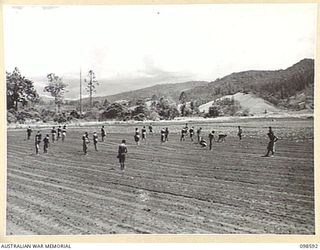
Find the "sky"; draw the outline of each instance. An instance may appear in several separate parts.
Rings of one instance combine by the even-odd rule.
[[[65,79],[78,79],[80,67],[84,76],[91,68],[95,73],[97,78],[101,83],[97,89],[97,95],[107,95],[157,84],[182,82],[192,80],[212,81],[234,72],[249,70],[271,70],[284,69],[305,58],[315,58],[316,24],[316,4],[200,4],[196,5],[130,5],[86,6],[4,6],[4,29],[5,67],[7,71],[12,71],[17,66],[23,75],[34,80],[38,90],[43,88],[46,75],[53,72]],[[65,97],[74,98],[78,96],[78,87],[75,80],[70,85]]]

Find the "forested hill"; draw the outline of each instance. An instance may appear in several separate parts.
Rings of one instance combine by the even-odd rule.
[[[131,91],[124,92],[117,94],[104,97],[96,97],[95,100],[102,100],[106,99],[110,102],[121,100],[129,100],[134,102],[140,99],[144,99],[151,98],[155,95],[158,98],[164,97],[169,98],[177,102],[182,91],[186,91],[193,88],[197,86],[207,86],[209,82],[201,81],[190,81],[188,82],[169,84],[160,84],[145,88]]]
[[[252,92],[276,105],[280,102],[304,91],[313,98],[313,91],[308,91],[313,87],[314,81],[314,59],[304,59],[285,70],[267,71],[256,71],[254,70],[236,73],[233,73],[220,79],[211,82],[204,86],[198,86],[192,89],[185,91],[186,100],[201,100],[202,103],[215,99],[221,96],[232,94],[239,92]]]

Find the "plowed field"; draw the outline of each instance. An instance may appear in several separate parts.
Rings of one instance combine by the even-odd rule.
[[[9,130],[7,145],[7,235],[69,235],[139,233],[255,234],[314,234],[314,199],[313,120],[282,120],[270,122],[249,119],[241,123],[212,123],[194,124],[195,127],[202,126],[206,137],[211,129],[228,134],[226,142],[214,143],[212,152],[187,139],[180,143],[179,132],[183,124],[155,124],[154,129],[156,133],[138,146],[133,141],[134,128],[143,125],[117,125],[107,126],[107,140],[98,143],[99,152],[95,152],[91,142],[87,156],[83,155],[81,135],[88,130],[91,139],[93,130],[100,132],[100,126],[69,128],[65,142],[60,141],[50,145],[48,154],[42,154],[42,141],[40,154],[35,156],[34,143],[35,130],[31,140],[27,142],[25,130]],[[275,157],[261,157],[265,154],[268,141],[266,135],[269,124],[273,126],[274,133],[279,137]],[[121,174],[116,156],[118,145],[123,138],[127,140],[128,150],[125,175]],[[162,126],[168,126],[171,132],[167,143],[161,143],[159,131]],[[242,125],[244,133],[241,142],[237,137],[237,125]],[[41,129],[43,135],[49,133],[48,129]]]

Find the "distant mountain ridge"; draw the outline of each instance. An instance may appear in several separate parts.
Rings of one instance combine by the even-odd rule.
[[[304,106],[313,107],[313,103],[314,95],[313,91],[314,81],[314,59],[304,59],[286,69],[276,70],[252,70],[232,73],[224,77],[211,82],[203,81],[191,81],[179,83],[165,84],[159,84],[148,87],[107,96],[98,97],[94,97],[94,101],[102,102],[106,99],[110,102],[114,102],[120,100],[127,100],[133,103],[140,99],[145,100],[156,96],[158,99],[162,97],[168,98],[178,103],[181,93],[184,92],[186,98],[185,101],[197,101],[198,106],[226,95],[232,95],[238,93],[252,93],[268,101],[277,106],[290,108],[290,106],[295,105],[293,100],[295,96],[299,96],[296,102],[309,102]],[[82,103],[88,103],[88,98],[84,98]]]
[[[102,101],[106,99],[110,102],[114,102],[120,100],[125,100],[136,101],[140,99],[145,99],[152,98],[153,94],[159,98],[164,97],[169,98],[177,102],[182,91],[186,91],[194,88],[198,86],[206,86],[210,82],[202,81],[187,81],[189,82],[175,83],[161,84],[157,84],[152,86],[136,90],[123,92],[118,94],[101,97],[94,97],[94,101]],[[84,102],[88,102],[88,98],[84,98]]]

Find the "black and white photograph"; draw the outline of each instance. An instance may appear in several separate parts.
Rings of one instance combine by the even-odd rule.
[[[316,235],[315,223],[314,108],[315,68],[317,33],[317,4],[310,3],[254,4],[213,4],[11,5],[2,5],[6,104],[5,229],[6,236],[93,236],[133,234],[172,235],[299,235]]]

